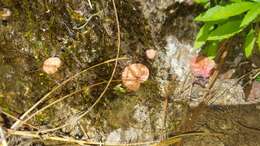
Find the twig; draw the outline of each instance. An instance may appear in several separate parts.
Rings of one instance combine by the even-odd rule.
[[[2,144],[2,146],[8,146],[5,136],[4,132],[1,126],[0,127],[0,140]]]
[[[123,144],[121,143],[105,143],[92,141],[78,140],[75,139],[70,137],[66,138],[59,137],[55,136],[51,136],[47,135],[43,137],[45,138],[43,139],[47,140],[60,141],[62,142],[75,143],[82,145],[88,145],[86,144],[93,145],[99,145],[116,146],[127,146],[150,145],[156,143],[160,142],[158,141],[152,141],[144,142],[128,143]],[[28,137],[33,138],[37,138],[41,139],[44,138],[35,132],[27,131],[19,131],[8,129],[7,132],[8,134],[13,135]]]
[[[160,142],[160,143],[152,145],[153,146],[163,146],[168,145],[166,146],[177,143],[181,141],[181,137],[182,138],[190,136],[221,136],[224,134],[217,133],[201,132],[186,132],[188,133],[183,133],[169,138],[165,140]]]
[[[259,74],[260,76],[260,68],[258,68],[254,70],[249,73],[253,72],[257,72],[252,76],[249,76],[249,81],[245,82],[243,85],[243,87],[247,86],[247,85],[252,83],[253,79],[254,81]]]
[[[67,98],[79,93],[83,91],[85,89],[81,89],[77,90],[67,95],[62,97],[63,98],[60,98],[53,102],[40,109],[34,113],[29,116],[29,117],[22,121],[21,120],[21,124],[22,124],[26,122],[36,115],[42,112],[55,104],[56,104]],[[105,80],[104,82],[102,82],[91,85],[88,87],[89,89],[102,84],[107,83]],[[116,80],[114,81],[118,81],[120,80]]]
[[[12,115],[2,110],[1,109],[1,113],[2,113],[8,117],[9,117],[14,120],[16,121],[20,120],[19,119]],[[26,125],[34,129],[37,129],[38,131],[38,128],[28,123],[25,123],[25,122],[21,124]]]
[[[117,29],[117,51],[115,60],[115,64],[110,78],[105,88],[96,101],[87,111],[81,114],[78,118],[79,119],[80,119],[85,116],[88,112],[92,110],[98,102],[99,102],[106,92],[111,83],[113,78],[118,64],[118,60],[117,60],[119,57],[120,50],[121,44],[121,35],[119,21],[118,17],[117,10],[115,3],[115,2],[116,1],[112,0],[114,10],[114,14],[116,19]]]
[[[48,135],[44,136],[44,139],[47,140],[59,141],[63,142],[76,143],[82,145],[92,144],[93,145],[98,145],[117,146],[135,146],[146,145],[159,146],[163,144],[169,143],[173,144],[172,143],[179,139],[184,137],[195,136],[222,136],[223,134],[218,133],[214,133],[202,132],[198,131],[200,132],[192,132],[182,133],[178,135],[176,135],[165,140],[160,142],[161,141],[149,141],[145,142],[127,143],[112,143],[114,142],[109,143],[105,143],[92,141],[78,140],[75,139],[70,137],[66,138],[59,137],[55,136],[50,136]],[[28,137],[35,138],[42,138],[42,136],[41,136],[35,132],[27,131],[19,131],[8,129],[7,132],[8,134],[13,135]]]
[[[79,72],[72,76],[67,79],[60,84],[56,86],[49,92],[45,95],[29,109],[19,118],[20,119],[16,121],[11,127],[11,129],[17,129],[21,124],[21,120],[22,120],[32,111],[41,103],[48,97],[53,93],[59,89],[64,85],[70,81],[76,78],[80,75],[88,71],[89,70],[99,66],[105,64],[116,61],[117,62],[119,60],[123,60],[128,58],[123,57],[121,58],[111,59],[95,65],[88,68],[80,72]]]
[[[92,0],[88,0],[88,2],[90,6],[91,9],[93,9],[93,7],[91,1]]]
[[[116,19],[117,27],[117,51],[115,60],[115,64],[110,78],[106,86],[103,91],[97,99],[93,104],[93,105],[88,108],[88,110],[79,115],[76,119],[73,119],[73,121],[77,121],[79,120],[91,111],[99,102],[102,98],[106,92],[113,78],[118,64],[118,60],[117,60],[119,57],[121,42],[121,36],[119,21],[118,17],[117,10],[115,3],[115,2],[116,1],[112,0],[114,11]],[[57,129],[61,129],[71,124],[69,123],[67,123],[63,125],[55,128],[43,130],[39,132],[41,132],[44,133],[59,130]]]
[[[89,135],[88,137],[87,133],[81,123],[82,122],[77,123],[79,124],[79,126],[85,137],[85,139],[89,138]]]
[[[208,93],[207,91],[203,97],[204,103],[208,104],[210,100],[213,97],[211,96],[210,95],[210,91],[211,89],[214,85],[216,81],[222,67],[224,63],[226,57],[228,53],[228,49],[226,45],[227,42],[224,42],[221,48],[223,52],[219,52],[221,53],[219,60],[219,65],[218,65],[216,70],[214,72],[211,78],[208,87],[207,85]]]
[[[259,133],[260,132],[260,128],[252,127],[248,126],[244,124],[239,121],[236,121],[237,124],[242,127],[255,132]]]
[[[227,55],[229,47],[226,46],[228,41],[223,42],[220,47],[218,56],[219,64],[210,79],[209,84],[208,84],[206,93],[202,96],[203,102],[200,103],[198,107],[194,108],[189,114],[184,122],[184,123],[181,128],[182,130],[186,131],[190,131],[193,124],[199,116],[201,114],[205,111],[206,110],[204,110],[209,103],[209,102],[212,98],[210,92],[216,81],[223,64],[224,64],[225,59]],[[177,146],[182,146],[183,144],[181,140],[180,143],[177,144]]]
[[[167,123],[166,124],[167,119],[168,109],[168,104],[169,100],[168,102],[169,97],[167,96],[165,96],[164,99],[163,112],[164,110],[163,117],[163,129],[166,129]],[[162,138],[166,138],[166,134],[163,134]]]
[[[92,15],[88,18],[87,18],[85,23],[82,25],[78,27],[76,26],[73,27],[73,29],[78,30],[83,29],[89,22],[94,16],[98,16],[103,10],[101,10],[96,13]]]
[[[232,84],[230,88],[226,87],[228,88],[225,89],[220,93],[214,96],[215,99],[217,99],[222,96],[222,95],[228,91],[229,91],[235,87],[235,85],[239,83],[240,81],[248,76],[250,76],[251,73],[255,71],[258,71],[256,72],[260,73],[260,68],[259,68],[257,69],[256,69],[245,74],[241,76]],[[210,102],[212,103],[208,103],[211,104],[215,102],[215,101]],[[247,84],[246,82],[245,84]]]

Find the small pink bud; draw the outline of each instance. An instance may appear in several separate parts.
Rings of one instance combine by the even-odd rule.
[[[210,77],[210,76],[212,73],[216,65],[214,61],[214,60],[209,59],[208,57],[201,56],[197,56],[191,59],[191,72],[192,72],[194,76],[200,76],[206,78]]]
[[[122,81],[124,85],[128,90],[133,91],[137,91],[139,88],[141,83],[142,83],[148,79],[149,75],[149,70],[145,65],[138,63],[136,64],[131,64],[126,67],[125,68],[122,73]]]
[[[146,57],[149,59],[154,59],[157,53],[157,51],[153,49],[150,49],[146,50],[145,54],[146,52]]]
[[[55,57],[51,57],[47,59],[46,59],[43,64],[43,71],[47,73],[48,74],[53,74],[59,70],[57,69],[61,66],[62,62],[60,59],[61,58]]]

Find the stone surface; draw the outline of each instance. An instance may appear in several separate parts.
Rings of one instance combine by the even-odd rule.
[[[249,103],[250,102],[253,103],[258,101],[259,103],[260,101],[260,82],[258,81],[253,81],[251,89],[247,99]]]

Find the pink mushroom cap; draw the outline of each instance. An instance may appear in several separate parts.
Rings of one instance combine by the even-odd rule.
[[[126,66],[122,73],[122,81],[124,86],[128,89],[132,91],[137,91],[139,88],[141,83],[142,83],[148,79],[149,75],[149,70],[145,65],[138,63],[129,65],[127,67]]]
[[[146,50],[145,54],[146,52],[146,57],[149,59],[154,59],[157,53],[157,51],[153,49],[150,49]]]
[[[61,66],[62,62],[60,59],[61,58],[55,57],[51,57],[47,59],[46,59],[43,64],[43,71],[47,73],[48,74],[53,74],[59,70],[57,69]]]
[[[207,78],[211,75],[213,71],[216,66],[215,62],[207,57],[201,56],[197,56],[191,59],[191,70],[193,74],[193,75],[197,76],[201,76],[205,78]]]

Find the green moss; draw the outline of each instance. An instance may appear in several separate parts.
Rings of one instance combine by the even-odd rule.
[[[137,96],[146,100],[149,100],[157,102],[161,99],[159,99],[160,97],[160,95],[159,90],[157,84],[158,86],[158,83],[154,81],[150,80],[149,80],[145,81],[145,82],[141,84],[141,88],[136,92]]]
[[[0,104],[3,111],[10,113],[10,109],[8,108],[10,108],[6,102],[5,103],[6,99],[4,98],[6,98],[1,92],[0,95]]]
[[[34,121],[39,124],[45,123],[49,123],[50,119],[52,119],[51,114],[46,112],[47,113],[42,113],[38,114],[34,117]]]
[[[1,66],[9,65],[10,70],[5,69],[0,71],[4,72],[0,79],[5,85],[3,96],[12,90],[12,95],[8,104],[4,99],[4,97],[0,97],[0,106],[13,110],[18,113],[23,113],[38,101],[56,86],[69,77],[91,66],[116,56],[116,25],[111,1],[92,1],[94,8],[85,10],[83,16],[76,11],[83,9],[81,1],[16,1],[16,2],[5,0],[3,3],[13,12],[10,21],[6,22],[10,29],[0,29],[0,46]],[[143,83],[139,91],[134,93],[128,93],[120,86],[111,85],[105,95],[102,99],[91,112],[95,113],[91,119],[97,119],[94,124],[100,128],[107,121],[112,128],[127,127],[136,121],[132,117],[133,112],[136,105],[145,101],[152,105],[158,105],[159,95],[156,83],[153,81],[148,81]],[[78,78],[69,82],[47,99],[42,105],[43,106],[78,89],[82,89],[85,91],[63,101],[70,109],[83,110],[91,106],[104,89],[104,84],[90,89],[85,86],[108,80],[115,64],[111,63],[93,69],[87,74],[82,75]],[[145,30],[146,23],[135,3],[122,1],[122,5],[118,5],[119,14],[120,18],[128,17],[127,21],[120,19],[120,23],[122,39],[122,48],[119,56],[135,56],[134,61],[143,62],[142,57],[144,48],[150,46],[149,31]],[[63,64],[58,73],[52,75],[48,75],[42,72],[42,65],[45,59],[53,55],[59,56],[62,60]],[[35,116],[31,121],[40,125],[47,122],[52,126],[56,125],[60,115],[55,115],[51,109]],[[85,27],[80,30],[72,29],[80,26],[92,15],[100,11],[103,11],[97,16],[93,17]],[[114,79],[120,79],[121,76],[120,69],[124,67],[124,63],[119,63]],[[29,92],[25,94],[25,88]],[[105,119],[104,121],[99,119]]]

